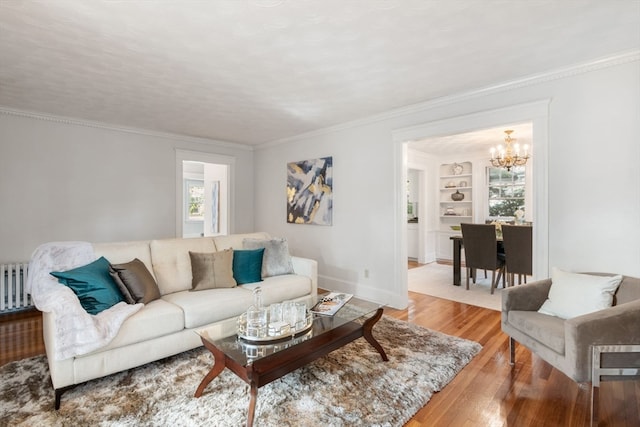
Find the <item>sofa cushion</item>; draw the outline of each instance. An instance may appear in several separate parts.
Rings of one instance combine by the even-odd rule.
[[[197,292],[178,292],[163,296],[163,299],[183,309],[186,328],[193,328],[238,316],[247,310],[253,303],[253,295],[251,291],[240,287],[230,288],[210,289]]]
[[[556,268],[552,268],[552,282],[547,299],[538,312],[566,319],[594,312],[612,306],[613,302],[613,296],[622,279],[622,275],[610,276],[599,276],[566,272]]]
[[[262,279],[262,267],[264,251],[264,247],[259,249],[249,250],[234,250],[233,261],[233,275],[238,285],[249,283],[260,282]]]
[[[193,238],[177,239],[155,240],[150,242],[151,257],[157,283],[159,287],[161,295],[166,295],[175,292],[191,289],[192,285],[192,278],[191,263],[189,252],[215,252],[215,247],[213,240],[209,237],[202,238]]]
[[[57,278],[60,283],[68,287],[75,293],[79,300],[82,307],[90,314],[95,315],[107,309],[120,302],[124,301],[124,297],[111,277],[109,273],[109,262],[103,257],[100,258],[86,265],[62,272],[51,272],[50,274]]]
[[[183,330],[185,326],[184,321],[184,314],[182,309],[174,304],[160,299],[147,303],[143,308],[133,315],[128,318],[122,325],[115,338],[106,347],[100,348],[97,352],[113,348],[123,347],[132,344],[171,334]]]
[[[305,276],[295,275],[283,275],[266,278],[261,282],[242,285],[241,287],[252,291],[257,287],[260,287],[262,291],[262,300],[264,305],[269,305],[287,300],[291,300],[310,295],[312,288],[311,279]]]
[[[271,238],[269,234],[265,232],[256,232],[254,233],[236,234],[228,235],[224,235],[214,236],[213,238],[216,248],[218,251],[226,249],[242,249],[244,239],[252,238],[255,239],[269,239]]]
[[[245,249],[254,249],[263,248],[265,249],[262,266],[262,278],[274,276],[294,273],[292,262],[287,240],[283,238],[265,239],[255,239],[252,238],[243,240],[243,245]]]
[[[152,301],[160,298],[160,292],[157,283],[142,261],[137,258],[127,263],[119,264],[111,264],[110,269],[110,273],[115,282],[119,287],[124,286],[135,303],[142,303],[146,304]]]
[[[545,346],[560,354],[565,354],[564,320],[554,316],[551,316],[533,311],[522,311],[514,310],[508,312],[508,323],[526,335],[534,339]],[[528,342],[523,342],[526,346],[532,346]]]
[[[94,252],[97,257],[103,256],[112,264],[126,263],[133,259],[137,258],[142,261],[155,280],[155,276],[153,270],[153,266],[151,260],[150,241],[129,241],[127,242],[116,242],[92,244]]]
[[[192,273],[192,291],[197,291],[206,289],[223,288],[231,288],[237,285],[236,281],[233,276],[233,250],[230,249],[211,253],[201,253],[189,252],[191,261]]]

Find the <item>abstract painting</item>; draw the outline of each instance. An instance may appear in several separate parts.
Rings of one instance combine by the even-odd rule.
[[[333,166],[332,157],[326,157],[315,159],[287,163],[287,222],[298,224],[332,225],[332,200],[333,196],[332,189],[332,172]]]

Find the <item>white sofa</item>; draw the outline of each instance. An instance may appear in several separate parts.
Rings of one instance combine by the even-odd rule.
[[[62,360],[56,360],[56,329],[54,312],[43,312],[43,333],[53,386],[55,390],[55,407],[59,407],[62,393],[75,385],[164,358],[203,345],[196,329],[208,328],[220,337],[235,334],[237,317],[253,303],[253,288],[262,287],[262,298],[265,305],[286,300],[302,301],[310,304],[317,294],[317,261],[292,256],[292,262],[295,273],[265,278],[262,282],[244,284],[234,288],[210,289],[189,293],[192,286],[192,276],[189,252],[214,252],[230,248],[242,250],[244,238],[269,239],[267,232],[186,239],[173,239],[93,244],[93,250],[96,257],[104,256],[111,264],[125,263],[137,258],[141,260],[154,277],[160,290],[161,298],[150,302],[124,321],[112,341],[105,346],[91,352]]]

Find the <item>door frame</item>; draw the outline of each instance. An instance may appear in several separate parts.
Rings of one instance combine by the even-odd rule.
[[[183,208],[184,204],[183,195],[183,161],[190,161],[223,165],[227,165],[227,180],[228,184],[227,193],[229,198],[228,203],[227,215],[228,221],[228,233],[232,235],[234,228],[233,220],[235,209],[235,193],[234,189],[235,185],[235,157],[228,156],[211,153],[187,150],[179,149],[175,149],[176,165],[176,217],[175,236],[180,238],[183,234]]]
[[[396,288],[402,290],[399,299],[403,297],[408,304],[408,276],[406,263],[407,257],[406,204],[405,193],[408,163],[407,156],[407,142],[421,139],[465,133],[481,129],[497,127],[509,123],[532,122],[532,157],[530,161],[534,176],[533,193],[535,200],[532,218],[534,226],[533,239],[533,279],[547,278],[549,274],[548,219],[548,146],[549,106],[552,99],[544,99],[538,101],[464,115],[393,130],[392,135],[394,146],[394,189],[395,193],[394,238],[396,246],[394,266],[396,276],[400,281]]]

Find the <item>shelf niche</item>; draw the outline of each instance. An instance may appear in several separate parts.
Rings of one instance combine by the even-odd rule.
[[[473,217],[473,201],[472,163],[469,161],[462,161],[463,162],[445,163],[440,165],[439,170],[439,214],[440,230],[452,232],[451,226],[459,226],[461,222],[470,221]],[[454,200],[450,197],[457,192],[463,195],[462,200]]]

